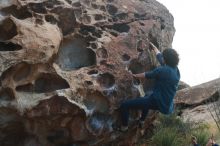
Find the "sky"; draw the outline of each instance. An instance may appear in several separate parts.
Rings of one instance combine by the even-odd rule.
[[[192,86],[200,84],[220,77],[220,0],[180,0],[157,0],[161,3],[165,5],[170,12],[174,17],[174,24],[176,31],[173,42],[172,47],[177,50],[180,56],[180,60],[179,67],[181,74],[181,80]]]

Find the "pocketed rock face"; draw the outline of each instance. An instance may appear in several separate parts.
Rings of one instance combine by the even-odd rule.
[[[34,146],[45,145],[49,146],[68,145],[128,145],[135,144],[141,136],[141,133],[134,121],[138,118],[139,113],[133,113],[130,120],[131,126],[126,134],[119,133],[114,130],[114,126],[120,124],[120,117],[118,111],[121,101],[139,96],[138,87],[142,84],[146,93],[151,90],[153,82],[149,80],[141,81],[134,80],[128,70],[137,73],[153,69],[158,64],[153,53],[148,50],[150,40],[162,50],[171,46],[172,41],[175,30],[173,24],[173,17],[164,6],[153,0],[135,0],[131,1],[127,0],[57,0],[50,1],[40,0],[11,0],[0,2],[0,89],[0,142],[2,146]],[[145,124],[145,132],[147,132],[156,114],[151,112]]]

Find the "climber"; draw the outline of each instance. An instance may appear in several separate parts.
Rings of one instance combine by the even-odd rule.
[[[127,131],[128,127],[129,111],[130,109],[141,110],[143,111],[139,120],[139,124],[142,128],[143,127],[145,118],[147,116],[149,108],[150,109],[154,110],[158,110],[162,113],[165,114],[169,114],[173,112],[173,99],[176,93],[176,92],[180,78],[180,74],[177,66],[179,62],[179,58],[178,53],[173,49],[169,49],[171,48],[165,49],[161,54],[158,49],[154,44],[150,42],[151,49],[150,50],[154,52],[161,66],[158,67],[151,71],[138,74],[131,74],[136,78],[141,78],[154,79],[155,81],[155,86],[154,86],[152,94],[148,96],[140,97],[141,98],[130,99],[123,102],[122,103],[120,107],[120,111],[122,122],[122,126],[117,129],[123,132]]]

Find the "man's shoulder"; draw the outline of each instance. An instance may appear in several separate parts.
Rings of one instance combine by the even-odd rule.
[[[180,73],[178,67],[174,68],[167,66],[160,66],[158,67],[157,68],[157,69],[161,76],[168,77],[168,78],[173,77],[176,79],[177,77],[179,80],[180,76]]]
[[[162,73],[166,73],[177,72],[175,73],[180,74],[178,67],[172,68],[174,67],[170,67],[166,65],[164,66],[159,66],[156,68],[154,69]]]

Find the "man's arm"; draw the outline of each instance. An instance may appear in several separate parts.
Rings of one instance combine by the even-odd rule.
[[[159,60],[160,65],[163,65],[161,66],[165,65],[163,57],[160,51],[159,50],[153,43],[149,42],[153,49],[151,49],[155,52],[158,62]]]
[[[157,47],[151,42],[149,42],[152,47],[152,49],[155,53],[156,55],[160,53],[161,53]]]
[[[155,79],[159,77],[159,76],[162,72],[161,68],[157,68],[151,71],[146,72],[138,74],[132,74],[134,77],[139,78],[140,78]]]

